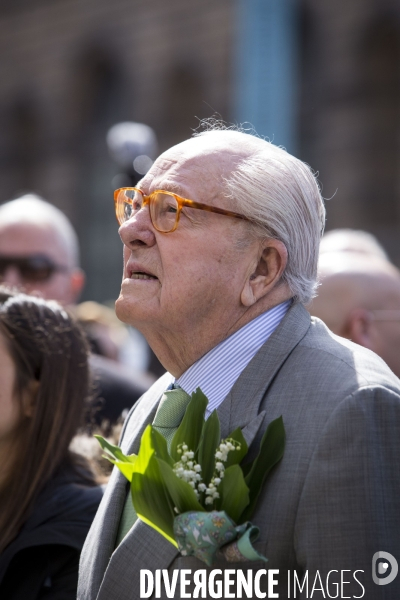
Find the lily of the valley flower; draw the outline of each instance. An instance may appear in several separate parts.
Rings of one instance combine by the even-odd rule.
[[[241,444],[230,439],[221,441],[221,442],[215,453],[215,457],[216,461],[214,474],[208,487],[206,486],[201,476],[202,466],[193,460],[195,454],[193,450],[189,449],[188,445],[184,442],[177,447],[177,454],[180,455],[180,460],[174,464],[173,469],[176,476],[185,481],[193,488],[196,496],[200,501],[204,500],[204,505],[211,506],[220,496],[218,488],[224,475],[225,465],[229,452],[241,450]],[[174,507],[175,512],[180,512]],[[200,496],[204,493],[204,497]]]

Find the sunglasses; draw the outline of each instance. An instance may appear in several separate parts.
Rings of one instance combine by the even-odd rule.
[[[21,277],[24,281],[33,283],[40,282],[44,282],[48,280],[57,272],[64,272],[68,271],[68,267],[55,264],[54,262],[45,255],[38,254],[21,257],[0,255],[0,280],[3,278],[8,268],[12,267],[17,269]]]

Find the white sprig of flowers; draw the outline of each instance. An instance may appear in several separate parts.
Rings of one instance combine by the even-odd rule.
[[[215,453],[216,460],[214,473],[208,486],[203,481],[201,473],[202,469],[201,465],[194,460],[194,451],[190,450],[186,443],[179,444],[177,448],[177,453],[182,456],[179,461],[174,463],[173,470],[177,477],[187,482],[193,489],[197,498],[200,499],[200,494],[205,494],[204,503],[211,506],[220,496],[218,491],[218,487],[224,475],[225,467],[224,463],[227,461],[229,452],[241,450],[241,444],[231,438],[227,438],[226,440],[222,440]],[[179,514],[178,508],[174,507],[175,512]]]

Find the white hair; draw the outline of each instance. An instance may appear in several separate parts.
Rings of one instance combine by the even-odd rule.
[[[223,128],[224,135],[232,136],[232,151],[238,150],[238,164],[229,176],[224,178],[224,194],[236,204],[238,210],[253,221],[252,231],[259,238],[272,238],[282,241],[288,251],[288,262],[282,277],[289,287],[296,301],[306,305],[316,293],[319,244],[325,221],[325,209],[317,180],[310,167],[284,150],[263,139],[237,129],[223,127],[218,123],[214,124],[205,123],[208,130],[198,134],[202,136],[214,136]]]
[[[69,263],[71,267],[78,267],[80,258],[79,255],[79,244],[77,235],[70,221],[60,210],[37,195],[35,194],[25,194],[19,198],[12,200],[0,205],[0,225],[5,222],[27,222],[41,226],[47,224],[51,226],[59,237],[64,245],[67,251]]]

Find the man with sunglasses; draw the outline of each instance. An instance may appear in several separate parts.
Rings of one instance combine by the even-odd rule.
[[[276,586],[268,587],[266,575],[261,578],[261,597],[339,597],[356,597],[398,599],[400,592],[398,582],[374,583],[371,574],[372,557],[382,550],[400,560],[400,382],[376,355],[332,334],[320,320],[312,319],[304,307],[315,291],[319,242],[326,215],[318,185],[309,167],[280,148],[243,132],[213,129],[180,144],[161,155],[136,187],[116,190],[114,200],[124,251],[123,281],[116,307],[119,318],[141,330],[168,373],[155,383],[131,411],[122,432],[121,447],[126,454],[138,452],[141,435],[148,423],[158,423],[165,408],[175,412],[174,395],[162,393],[173,386],[180,397],[200,387],[209,399],[208,413],[217,408],[223,436],[240,426],[253,455],[270,421],[282,415],[286,431],[286,452],[262,490],[251,522],[261,530],[255,547],[269,562],[226,562],[222,557],[210,568],[192,556],[184,556],[166,539],[135,516],[125,478],[115,469],[83,549],[80,570],[79,600],[134,600],[141,598],[140,570],[168,570],[170,582],[176,569],[193,582],[194,572],[202,569],[211,585],[204,597],[221,597],[212,586],[210,571],[230,585],[230,597],[235,597],[235,571],[251,569],[254,575],[262,569],[274,570]],[[179,589],[179,576],[174,598],[191,597],[192,588]],[[378,576],[390,567],[379,564]],[[161,585],[161,598],[170,597]]]
[[[79,247],[76,234],[69,221],[59,210],[32,194],[28,194],[20,198],[6,203],[0,206],[0,281],[22,289],[28,293],[37,292],[45,298],[54,299],[65,305],[72,305],[78,300],[85,281],[84,273],[79,266]]]

